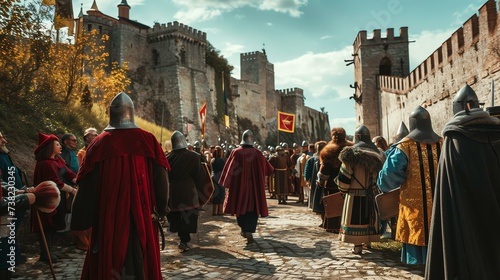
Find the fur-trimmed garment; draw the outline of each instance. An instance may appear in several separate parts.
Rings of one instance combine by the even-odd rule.
[[[339,189],[337,185],[334,181],[338,174],[342,163],[339,158],[340,153],[344,147],[352,145],[352,143],[343,141],[342,143],[335,143],[331,141],[321,150],[319,157],[320,162],[318,176],[318,189],[322,189],[322,193],[324,196],[332,194],[339,192]],[[340,221],[341,217],[336,217],[334,218],[328,218],[324,220],[323,226],[328,230],[339,231],[340,225]],[[324,210],[324,206],[322,203],[321,206]]]
[[[377,175],[384,161],[384,154],[377,150],[366,148],[357,144],[351,147],[345,147],[340,153],[339,158],[342,163],[339,174],[335,180],[341,192],[345,193],[344,209],[341,220],[340,237],[341,241],[358,245],[379,240],[379,221],[374,202],[374,198],[378,191],[376,184]]]

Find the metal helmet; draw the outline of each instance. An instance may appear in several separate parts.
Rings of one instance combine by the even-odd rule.
[[[400,124],[400,125],[395,136],[395,142],[398,142],[409,134],[409,131],[404,122],[402,121]]]
[[[180,131],[174,131],[172,134],[171,138],[172,150],[175,150],[186,149],[188,145],[185,137]]]
[[[303,140],[301,146],[303,147],[307,147],[308,146],[308,142],[304,140],[304,142]]]
[[[288,144],[285,142],[283,142],[281,146],[282,146],[283,149],[288,149]]]
[[[248,145],[253,146],[254,140],[254,136],[251,130],[245,130],[242,135],[242,142],[241,140],[240,145]]]
[[[269,149],[270,152],[273,153],[275,152],[275,147],[270,146]]]
[[[276,145],[275,151],[278,152],[283,152],[284,150],[282,146],[278,145],[277,147]]]
[[[299,147],[297,143],[293,143],[292,146],[292,148],[298,148]]]
[[[129,96],[125,92],[121,92],[115,96],[111,102],[109,109],[110,119],[108,126],[103,130],[127,129],[138,128],[135,122],[134,117],[134,106],[133,102]]]
[[[263,147],[260,145],[258,145],[257,148],[258,150],[263,151]]]
[[[364,125],[360,125],[355,131],[355,146],[360,147],[369,148],[378,151],[378,149],[375,145],[371,140],[370,132],[368,128]]]
[[[406,137],[414,140],[420,142],[427,144],[431,144],[439,141],[441,137],[434,132],[432,128],[431,118],[429,112],[424,108],[419,106],[413,110],[410,115],[409,119],[410,133]]]
[[[479,108],[479,101],[475,91],[467,84],[464,86],[458,91],[453,100],[453,114],[457,114],[459,112],[464,110],[468,113],[471,109],[475,108]]]
[[[195,141],[193,145],[193,146],[195,149],[199,149],[201,146],[199,141]]]

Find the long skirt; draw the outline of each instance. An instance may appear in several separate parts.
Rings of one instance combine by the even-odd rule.
[[[375,242],[380,241],[379,219],[375,207],[373,199],[366,196],[366,191],[362,190],[351,190],[346,194],[344,203],[343,212],[341,220],[340,236],[340,240],[344,242],[359,245],[363,243]]]

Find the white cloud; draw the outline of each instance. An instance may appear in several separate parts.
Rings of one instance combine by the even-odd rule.
[[[353,82],[353,70],[352,66],[346,67],[344,60],[351,58],[352,46],[345,46],[342,50],[324,53],[315,53],[309,52],[297,58],[287,61],[274,63],[276,88],[298,87],[303,89],[306,96],[313,98],[321,98],[338,99],[345,98],[353,94],[348,85]]]
[[[307,4],[308,0],[232,0],[228,1],[208,0],[172,0],[172,3],[180,9],[174,16],[175,19],[186,24],[204,21],[212,19],[224,14],[240,8],[249,7],[255,8],[261,10],[271,11],[288,14],[293,17],[299,17],[302,13],[299,9]]]
[[[238,54],[242,53],[245,47],[246,46],[231,43],[229,42],[225,42],[224,45],[223,49],[221,50],[221,54],[226,58],[228,58],[235,54]]]
[[[260,11],[261,10],[269,10],[282,13],[288,13],[290,16],[295,17],[299,17],[304,13],[300,11],[301,7],[307,4],[308,0],[264,0],[259,6]]]
[[[323,40],[333,38],[333,36],[327,35],[320,37],[320,40]]]
[[[265,25],[269,26],[273,26],[273,23],[269,22]]]

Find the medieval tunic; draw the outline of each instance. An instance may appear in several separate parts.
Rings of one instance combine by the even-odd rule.
[[[74,201],[71,230],[84,230],[92,227],[91,243],[84,262],[81,279],[110,279],[130,277],[134,279],[161,279],[158,231],[152,220],[152,214],[157,210],[160,216],[164,215],[167,209],[168,186],[166,169],[170,169],[168,162],[154,135],[138,128],[105,131],[95,138],[89,146],[77,178],[79,189]]]
[[[268,217],[268,210],[265,189],[265,176],[270,176],[273,172],[273,168],[265,158],[260,151],[250,146],[242,146],[232,151],[227,160],[219,180],[219,184],[227,188],[226,197],[224,204],[224,213],[238,216],[243,215],[249,212],[253,212],[262,217]]]
[[[274,169],[274,175],[275,173],[274,180],[275,194],[281,197],[286,197],[289,192],[290,181],[289,183],[289,167],[291,163],[290,159],[287,153],[277,153],[270,158],[269,162]]]
[[[425,275],[427,279],[500,279],[500,244],[498,231],[493,229],[500,220],[500,120],[490,116],[481,109],[473,109],[467,116],[464,111],[457,113],[451,121],[446,124],[443,131],[444,141],[437,173],[435,194]]]
[[[402,255],[402,262],[410,264],[421,264],[425,263],[425,257],[428,243],[430,222],[431,218],[434,186],[438,160],[440,152],[440,143],[426,144],[417,142],[409,138],[403,138],[394,149],[390,151],[378,178],[378,186],[383,193],[400,187],[400,201],[395,240],[399,241],[403,243]]]
[[[206,176],[204,168],[202,165],[202,157],[199,153],[185,149],[178,149],[170,152],[167,157],[172,170],[169,174],[171,194],[169,198],[169,202],[170,212],[167,216],[171,225],[169,229],[172,233],[180,231],[184,232],[193,233],[197,232],[198,209],[208,201],[214,189],[210,189],[208,185],[204,185]]]
[[[378,191],[376,184],[377,175],[383,163],[384,157],[383,153],[367,148],[354,145],[355,146],[345,147],[340,153],[339,158],[342,162],[339,174],[335,181],[339,187],[339,190],[345,194],[343,213],[341,218],[340,239],[341,241],[358,245],[375,241],[379,241],[379,221],[374,202],[374,198]]]

